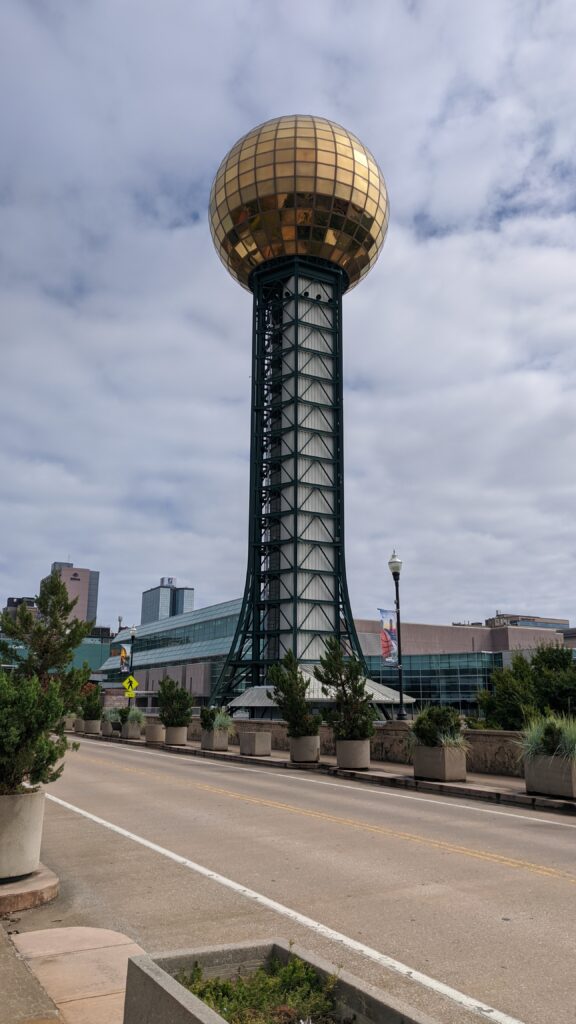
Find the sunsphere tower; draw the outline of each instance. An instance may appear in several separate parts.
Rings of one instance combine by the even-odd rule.
[[[362,658],[350,607],[345,573],[343,468],[342,295],[368,273],[380,253],[388,226],[389,206],[384,178],[374,158],[353,134],[324,118],[297,115],[275,118],[251,130],[234,145],[217,170],[210,197],[210,225],[216,251],[232,276],[253,293],[253,336],[249,547],[247,577],[240,617],[228,658],[211,698],[212,704],[250,685],[265,684],[267,668],[292,650],[300,663],[318,664],[326,636],[337,636],[347,651]]]

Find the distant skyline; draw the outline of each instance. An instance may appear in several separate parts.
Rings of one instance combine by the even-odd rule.
[[[401,583],[403,617],[412,622],[478,621],[502,611],[575,618],[574,461],[576,446],[576,221],[574,127],[576,8],[567,0],[489,0],[473,5],[451,0],[350,4],[335,0],[267,6],[267,19],[256,0],[217,1],[203,10],[182,0],[67,3],[63,0],[9,0],[0,11],[2,95],[0,169],[0,598],[34,595],[54,560],[100,571],[99,625],[139,622],[141,594],[166,574],[195,589],[196,607],[242,596],[247,554],[251,298],[228,277],[212,247],[207,220],[209,185],[230,145],[257,123],[283,113],[313,113],[338,121],[361,138],[382,167],[391,197],[390,229],[380,259],[366,279],[344,301],[346,560],[353,614],[371,618],[394,601],[387,561],[394,547],[404,562]]]

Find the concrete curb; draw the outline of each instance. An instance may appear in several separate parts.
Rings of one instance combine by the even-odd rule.
[[[37,870],[26,877],[3,883],[0,887],[0,914],[9,914],[35,908],[56,898],[59,893],[59,877],[41,863]]]
[[[307,764],[296,764],[287,759],[275,758],[271,760],[257,756],[241,755],[234,752],[222,752],[208,751],[188,746],[167,746],[155,748],[144,744],[142,740],[125,740],[115,737],[89,736],[85,739],[126,744],[147,750],[162,749],[170,753],[234,763],[251,764],[260,766],[267,765],[294,771],[314,772],[377,786],[411,790],[419,792],[519,807],[525,809],[546,811],[567,815],[576,815],[576,801],[557,799],[525,793],[504,792],[496,789],[463,783],[446,783],[416,779],[411,775],[364,771],[345,770],[326,762]]]

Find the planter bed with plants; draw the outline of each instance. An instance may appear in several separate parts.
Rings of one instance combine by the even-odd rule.
[[[417,717],[413,725],[413,752],[414,778],[443,781],[466,781],[466,757],[467,745],[462,734],[460,717],[455,709],[445,706],[432,706],[423,710]]]
[[[333,701],[333,707],[326,711],[325,716],[328,723],[332,726],[336,748],[337,768],[345,770],[364,771],[370,769],[370,738],[374,733],[374,722],[377,715],[371,697],[367,691],[363,667],[359,660],[353,657],[346,658],[340,642],[336,637],[328,637],[325,642],[325,653],[320,658],[320,665],[314,668],[314,675],[320,681],[324,695]]]
[[[294,763],[314,763],[319,761],[320,747],[319,730],[322,716],[311,713],[306,697],[309,681],[298,668],[298,662],[293,652],[289,650],[281,663],[273,666],[269,670],[268,677],[275,689],[267,694],[277,705],[286,724],[290,750],[290,761]]]
[[[431,1019],[388,997],[384,1000],[380,992],[332,964],[297,947],[276,939],[272,942],[248,943],[172,953],[153,957],[144,955],[129,959],[123,1024],[155,1024],[159,1021],[169,1021],[173,1024],[353,1024],[434,1024]]]
[[[576,800],[576,718],[561,714],[550,714],[532,720],[522,732],[520,744],[524,759],[525,784],[527,793],[539,794],[564,799]]]
[[[211,751],[227,751],[230,733],[234,730],[232,718],[223,709],[202,707],[200,717],[202,730],[201,737],[201,749]]]
[[[185,746],[187,742],[187,732],[192,716],[192,709],[194,700],[190,693],[181,687],[171,677],[165,677],[160,683],[158,693],[158,716],[161,724],[165,726],[165,745]]]

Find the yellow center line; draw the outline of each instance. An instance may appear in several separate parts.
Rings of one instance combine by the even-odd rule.
[[[461,855],[511,868],[525,870],[543,876],[567,881],[576,885],[576,876],[562,870],[524,860],[495,853],[490,851],[480,850],[419,834],[393,829],[359,820],[310,809],[265,798],[246,795],[221,787],[205,783],[195,782],[190,779],[170,779],[170,786],[178,785],[258,806],[265,807],[387,837],[434,848],[447,853]],[[101,770],[103,766],[115,772],[122,771],[126,773],[155,778],[158,782],[158,772],[140,768],[121,765],[103,765],[102,760],[83,755],[81,761],[96,764]]]

